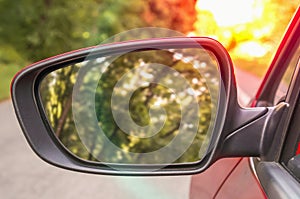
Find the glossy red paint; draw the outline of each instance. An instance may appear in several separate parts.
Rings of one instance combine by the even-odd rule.
[[[214,198],[217,199],[230,199],[234,198],[253,199],[265,199],[267,198],[260,185],[249,164],[249,158],[225,158],[218,161],[207,170],[201,174],[195,175],[192,178],[190,193],[190,199],[210,199]]]
[[[193,176],[192,177],[190,192],[190,198],[193,199],[199,199],[197,198],[206,199],[210,199],[214,197],[226,179],[231,173],[237,165],[238,165],[242,158],[226,158],[219,160],[216,162],[208,169],[204,172]]]
[[[299,155],[300,153],[300,142],[298,142],[297,151],[296,149],[296,154],[294,155]]]
[[[214,198],[217,199],[231,199],[235,198],[252,199],[266,199],[267,197],[261,188],[261,187],[256,177],[253,173],[250,167],[249,162],[249,158],[243,158],[228,178],[227,178],[219,192],[218,192]]]

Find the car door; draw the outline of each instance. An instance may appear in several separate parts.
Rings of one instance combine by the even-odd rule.
[[[299,127],[298,117],[299,111],[299,99],[300,77],[299,69],[300,43],[300,18],[299,8],[294,19],[291,23],[290,27],[287,31],[285,36],[277,52],[265,79],[264,80],[260,88],[253,105],[259,106],[264,105],[275,105],[281,103],[286,103],[289,105],[289,109],[284,113],[280,122],[277,126],[278,127],[271,146],[266,157],[263,157],[263,160],[257,159],[253,159],[254,170],[256,171],[258,179],[266,194],[270,198],[300,198],[300,186],[299,181],[295,177],[295,173],[299,172],[299,162],[293,160],[297,153],[299,140],[298,137],[299,133],[295,128]]]
[[[299,81],[300,77],[299,70],[299,62],[300,50],[299,45],[300,41],[299,37],[300,33],[299,17],[300,13],[298,8],[294,19],[291,23],[276,53],[268,71],[257,93],[255,98],[252,102],[252,106],[272,106],[281,103],[288,103],[290,107],[281,120],[283,124],[279,124],[278,132],[276,132],[275,141],[269,151],[267,157],[263,157],[264,161],[252,158],[228,158],[220,160],[207,171],[197,176],[192,179],[191,187],[190,198],[287,198],[299,198],[300,184],[296,181],[300,179],[300,166],[299,162],[300,158],[296,156],[300,153],[299,124],[299,115],[300,109],[298,105],[300,100],[298,99],[299,91]],[[209,182],[214,180],[214,184]]]

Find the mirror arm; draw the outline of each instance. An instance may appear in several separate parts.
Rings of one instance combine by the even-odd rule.
[[[271,146],[274,136],[280,120],[283,113],[288,107],[288,103],[281,103],[273,107],[267,107],[267,112],[259,117],[252,121],[247,123],[231,133],[227,134],[227,136],[223,139],[221,152],[220,155],[222,157],[240,157],[244,156],[253,157],[263,157],[267,154],[268,150]]]

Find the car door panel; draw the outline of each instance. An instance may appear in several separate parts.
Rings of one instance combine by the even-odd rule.
[[[219,160],[216,162],[208,169],[204,172],[193,176],[191,181],[190,198],[193,199],[201,198],[206,199],[213,198],[224,182],[228,176],[232,171],[238,165],[242,158],[226,158]]]
[[[215,198],[218,199],[230,199],[234,198],[253,199],[263,199],[267,198],[251,168],[249,161],[249,158],[242,158],[242,159],[239,163],[235,168],[234,170],[226,180],[220,190],[217,194]]]

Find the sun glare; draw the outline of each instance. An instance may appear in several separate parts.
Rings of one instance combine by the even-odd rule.
[[[197,3],[197,10],[206,10],[210,11],[213,15],[219,27],[220,26],[233,26],[246,23],[251,22],[262,15],[263,9],[262,1],[252,0],[198,0]]]
[[[208,36],[219,40],[227,49],[233,58],[237,57],[251,60],[251,59],[263,57],[270,52],[270,46],[266,43],[264,38],[268,38],[274,27],[273,23],[271,23],[265,10],[272,11],[272,9],[266,9],[268,4],[269,0],[197,0],[196,9],[198,14],[197,21],[195,24],[195,31],[190,34],[204,36]]]

